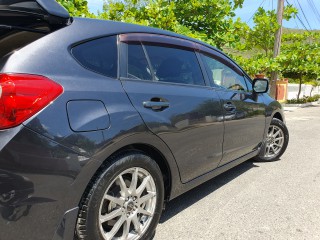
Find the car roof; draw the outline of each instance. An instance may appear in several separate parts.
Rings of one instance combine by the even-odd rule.
[[[222,53],[220,50],[208,44],[198,40],[182,35],[169,31],[157,28],[140,25],[115,21],[84,18],[74,18],[72,24],[79,24],[83,27],[90,26],[90,32],[99,34],[104,35],[118,34],[127,33],[146,33],[164,35],[168,36],[175,37],[195,42],[208,47]]]
[[[74,18],[73,20],[74,22],[67,28],[74,27],[75,29],[80,28],[80,31],[85,31],[86,37],[88,40],[96,38],[105,36],[110,35],[115,35],[129,33],[143,33],[156,34],[174,37],[198,43],[211,49],[221,54],[235,64],[239,68],[244,71],[235,61],[220,50],[208,44],[198,40],[182,35],[169,31],[157,28],[149,27],[141,25],[128,23],[114,21],[85,18]]]

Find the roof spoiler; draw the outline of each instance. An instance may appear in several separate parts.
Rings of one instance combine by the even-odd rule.
[[[59,25],[69,25],[71,21],[71,18],[68,12],[64,7],[54,0],[0,0],[0,16],[2,15],[6,16],[7,15],[21,15],[28,16],[33,17],[31,16],[39,17],[46,21],[50,24]]]

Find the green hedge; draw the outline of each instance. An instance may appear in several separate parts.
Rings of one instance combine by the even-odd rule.
[[[287,100],[287,103],[290,104],[300,104],[314,102],[318,101],[320,99],[320,95],[318,94],[311,97],[309,96],[302,96],[304,97],[298,100],[296,99]]]

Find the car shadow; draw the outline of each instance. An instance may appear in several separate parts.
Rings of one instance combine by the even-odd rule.
[[[166,209],[161,216],[160,223],[164,223],[165,222],[180,212],[189,207],[209,194],[213,192],[228,183],[242,174],[255,167],[260,167],[256,165],[255,166],[254,162],[249,160],[245,162],[210,180],[193,189],[174,199],[167,204]]]
[[[307,106],[303,107],[305,108],[319,108],[320,106],[318,105],[309,105]]]

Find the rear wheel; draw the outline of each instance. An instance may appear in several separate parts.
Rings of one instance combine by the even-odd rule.
[[[81,203],[76,229],[78,238],[88,240],[109,240],[113,239],[130,240],[151,239],[154,234],[157,225],[162,211],[164,195],[164,189],[161,171],[156,163],[150,157],[138,152],[131,152],[116,157],[112,159],[113,164],[101,171],[90,185]]]
[[[279,160],[279,159],[285,151],[287,147],[289,139],[289,135],[288,130],[285,124],[281,121],[277,119],[273,119],[270,124],[267,135],[263,147],[262,151],[257,157],[253,158],[258,161],[272,161]]]

